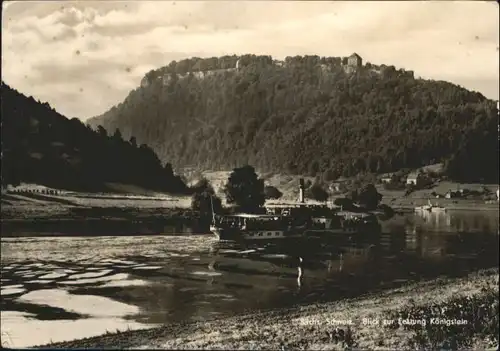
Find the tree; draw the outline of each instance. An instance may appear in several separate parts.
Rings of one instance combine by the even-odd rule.
[[[134,147],[135,148],[137,148],[137,141],[135,137],[133,136],[131,136],[129,141],[130,145]]]
[[[373,184],[369,184],[362,188],[357,197],[357,202],[365,208],[369,210],[373,210],[377,208],[382,199],[382,195],[378,192]]]
[[[194,211],[198,211],[202,217],[206,217],[212,214],[212,205],[214,213],[220,213],[222,209],[222,204],[220,198],[217,197],[213,188],[210,183],[206,179],[202,179],[192,188],[193,192],[192,199],[192,204],[191,206]]]
[[[100,136],[104,138],[107,137],[107,132],[105,128],[101,125],[100,124],[97,128],[97,132]]]
[[[208,189],[212,189],[213,191],[213,188],[208,180],[208,179],[204,178],[204,177],[199,180],[193,185],[191,186],[191,190],[193,194],[198,192],[199,193],[200,193]]]
[[[383,214],[382,218],[385,220],[387,220],[393,217],[394,215],[394,211],[390,206],[383,204],[379,206],[379,210],[380,208],[383,212]]]
[[[117,141],[115,142],[119,142],[123,141],[122,133],[121,133],[120,129],[116,128],[114,133],[113,136],[113,140]]]
[[[168,163],[165,163],[163,167],[164,173],[167,177],[170,177],[174,175],[173,169],[171,164],[167,162]]]
[[[354,202],[358,202],[359,194],[359,193],[358,189],[354,189],[350,191],[349,191],[346,197],[352,201],[354,204]]]
[[[2,118],[1,138],[2,144],[2,184],[17,184],[22,181],[71,190],[88,191],[109,191],[105,183],[119,183],[137,185],[153,190],[184,194],[187,186],[178,176],[174,175],[170,165],[163,167],[156,154],[152,149],[145,145],[138,149],[130,146],[124,142],[119,129],[109,134],[103,126],[98,126],[96,131],[89,126],[85,126],[77,119],[68,119],[58,113],[47,104],[42,104],[31,98],[25,96],[6,85],[2,84]]]
[[[264,190],[265,198],[268,199],[277,199],[281,198],[283,194],[280,190],[273,186],[265,186]]]
[[[338,198],[334,200],[334,205],[337,206],[341,207],[344,210],[350,210],[354,208],[354,205],[352,200],[348,198]]]
[[[240,210],[248,212],[255,212],[259,210],[265,202],[264,185],[264,181],[258,178],[254,168],[250,164],[242,167],[233,169],[233,170],[229,177],[224,189],[227,203],[236,205]]]
[[[308,190],[308,197],[309,197],[317,201],[319,201],[323,202],[327,201],[329,196],[327,192],[322,188],[320,184],[316,183],[314,183]]]

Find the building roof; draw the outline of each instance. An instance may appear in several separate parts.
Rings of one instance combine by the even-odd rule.
[[[339,177],[334,181],[338,183],[340,182],[344,182],[349,180],[349,178],[342,176]]]
[[[304,207],[305,207],[325,206],[324,202],[315,201],[307,199],[306,199],[304,203],[297,201],[280,201],[278,202],[266,201],[265,207],[268,208],[273,208]]]
[[[329,204],[322,205],[308,204],[304,205],[272,205],[266,206],[266,208],[271,209],[286,209],[284,210],[292,209],[307,208],[311,209],[322,208],[329,208],[331,207],[327,205]]]
[[[338,211],[337,214],[343,216],[350,216],[363,218],[368,217],[370,217],[374,215],[370,213],[359,212],[345,211]]]
[[[239,214],[226,215],[223,217],[229,217],[246,218],[276,218],[276,220],[279,216],[274,215],[256,214],[241,213]]]
[[[393,177],[395,174],[396,173],[384,173],[386,174],[381,174],[380,177],[383,178]]]
[[[361,57],[356,53],[354,53],[350,55],[349,58],[356,58],[361,59]]]
[[[415,172],[411,172],[413,173],[408,174],[407,178],[417,178],[420,174],[421,173]]]

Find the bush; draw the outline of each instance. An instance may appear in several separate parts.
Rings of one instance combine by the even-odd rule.
[[[222,209],[222,203],[220,199],[216,196],[213,188],[210,184],[207,179],[201,179],[195,186],[191,188],[193,192],[191,206],[194,211],[198,211],[202,217],[206,217],[212,214],[212,206],[215,213],[220,213]]]
[[[283,194],[280,190],[273,186],[265,186],[264,190],[265,198],[268,199],[277,199],[281,198]]]
[[[309,197],[317,201],[319,201],[324,202],[328,200],[328,193],[317,183],[315,183],[309,188],[307,193]]]
[[[357,202],[365,208],[369,210],[373,210],[377,208],[378,204],[382,201],[382,195],[378,192],[373,184],[369,184],[362,188],[357,197]]]
[[[343,210],[350,210],[354,208],[354,205],[352,200],[347,198],[338,198],[334,200],[334,205],[337,206],[342,207]]]
[[[259,210],[265,202],[264,185],[264,181],[258,178],[254,168],[251,166],[247,165],[242,167],[234,169],[230,175],[224,189],[228,203],[235,204],[240,210],[248,212],[255,212]]]
[[[401,318],[416,321],[423,321],[423,323],[411,325],[406,324],[401,326],[397,323],[386,327],[389,328],[403,328],[414,333],[409,346],[413,348],[436,349],[446,349],[471,348],[477,338],[490,341],[494,346],[498,346],[499,338],[499,301],[498,288],[486,284],[478,296],[468,296],[456,298],[444,304],[434,304],[426,306],[417,306],[413,303],[401,310],[389,313],[389,319],[397,321]],[[459,325],[431,324],[436,319],[452,321],[464,320],[468,323]]]
[[[213,190],[213,188],[210,183],[206,178],[202,178],[198,181],[192,186],[190,188],[192,194],[196,193],[200,193],[210,188]]]
[[[384,219],[385,220],[389,219],[393,217],[395,213],[393,209],[389,206],[385,204],[382,204],[377,207],[384,212],[383,220]]]

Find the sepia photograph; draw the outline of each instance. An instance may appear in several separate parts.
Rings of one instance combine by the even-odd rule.
[[[160,0],[2,1],[1,26],[1,348],[76,349],[321,350],[493,350],[499,349],[499,278],[500,10],[498,1],[332,1]]]

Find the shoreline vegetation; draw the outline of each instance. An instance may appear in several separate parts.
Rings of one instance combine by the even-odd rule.
[[[498,325],[499,301],[498,290],[499,268],[489,268],[458,278],[440,278],[406,285],[398,288],[372,293],[352,299],[298,306],[283,309],[264,311],[199,322],[169,325],[143,330],[112,333],[84,339],[54,343],[36,348],[153,348],[176,349],[180,348],[197,349],[302,349],[416,349],[444,348],[453,349],[498,349]]]
[[[381,221],[385,221],[397,215],[413,212],[416,206],[426,205],[430,201],[435,205],[440,205],[450,210],[463,210],[498,211],[498,201],[493,199],[496,186],[481,184],[460,184],[439,180],[430,186],[418,188],[398,185],[393,189],[384,184],[373,185],[374,179],[346,179],[340,188],[332,189],[332,183],[326,191],[326,185],[318,183],[313,179],[305,179],[294,176],[257,174],[252,166],[233,169],[233,173],[223,171],[217,172],[208,171],[191,178],[188,195],[176,195],[163,192],[157,192],[136,186],[123,184],[107,184],[113,191],[96,193],[61,190],[34,184],[22,184],[16,187],[9,187],[2,190],[2,232],[4,236],[24,236],[49,234],[53,236],[140,235],[153,235],[173,233],[208,233],[213,208],[218,213],[230,213],[234,211],[261,213],[263,206],[280,204],[295,203],[298,196],[298,183],[303,183],[308,204],[334,205],[345,210],[370,212],[378,216]],[[459,188],[467,195],[448,198],[443,194],[460,193]],[[237,192],[243,185],[246,191],[243,195]],[[260,194],[258,200],[250,194]],[[256,203],[245,203],[249,198]]]
[[[24,185],[14,191],[3,191],[2,196],[2,223],[57,221],[78,221],[82,220],[95,221],[99,220],[118,221],[146,221],[150,220],[179,221],[190,220],[198,218],[199,214],[191,208],[191,197],[154,192],[145,190],[139,191],[130,191],[126,193],[83,193],[51,189],[35,185]],[[430,190],[425,191],[418,191],[406,197],[402,191],[388,191],[379,186],[377,190],[383,195],[382,203],[391,207],[395,212],[400,214],[412,212],[416,206],[427,204]],[[429,200],[434,204],[438,204],[450,210],[481,211],[499,211],[498,201],[487,201],[480,199],[449,199],[441,198]],[[270,183],[285,190],[283,197],[279,200],[267,200],[268,204],[291,201],[295,198],[296,180],[289,181],[284,185],[270,178]],[[208,180],[212,183],[221,183],[220,176]],[[451,188],[461,186],[451,182],[447,187]],[[476,184],[476,188],[486,187],[482,184]],[[222,192],[215,187],[217,196]],[[287,183],[293,183],[292,187]]]

